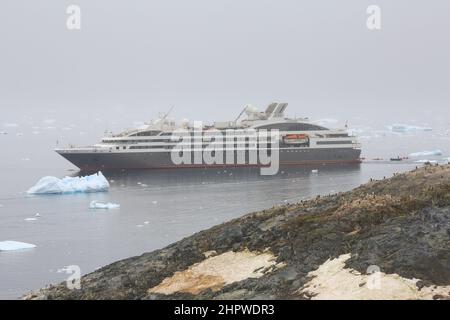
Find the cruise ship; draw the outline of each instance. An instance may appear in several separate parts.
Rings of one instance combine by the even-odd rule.
[[[253,105],[246,105],[237,118],[233,121],[217,122],[211,125],[191,124],[186,120],[179,125],[168,119],[167,114],[160,116],[157,120],[136,129],[128,130],[116,135],[111,134],[103,138],[99,143],[86,147],[70,146],[66,148],[59,148],[54,150],[81,170],[136,169],[232,167],[263,167],[269,165],[260,154],[263,150],[266,157],[276,155],[280,166],[339,164],[360,163],[361,149],[356,137],[349,134],[346,128],[338,129],[330,129],[316,124],[305,118],[290,118],[284,115],[288,104],[275,102],[270,104],[264,112],[260,112]],[[209,157],[202,157],[202,153],[208,152]],[[245,115],[245,119],[240,119]]]

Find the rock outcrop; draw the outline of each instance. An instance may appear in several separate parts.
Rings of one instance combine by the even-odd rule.
[[[348,192],[319,197],[310,200],[253,213],[198,233],[160,250],[123,260],[104,267],[82,278],[80,290],[70,290],[62,283],[28,294],[26,299],[318,299],[322,298],[367,299],[450,299],[450,166],[426,166],[416,170],[379,181],[372,181]]]

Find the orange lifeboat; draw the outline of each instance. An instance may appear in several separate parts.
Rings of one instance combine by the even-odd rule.
[[[309,142],[309,138],[308,135],[304,134],[289,134],[285,136],[284,135],[283,141],[287,144],[304,144]]]

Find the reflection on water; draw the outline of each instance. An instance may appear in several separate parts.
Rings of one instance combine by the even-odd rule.
[[[67,275],[56,271],[66,265],[80,265],[83,274],[114,261],[159,248],[199,231],[250,212],[281,204],[302,200],[316,195],[348,190],[365,182],[371,177],[378,178],[411,168],[410,164],[363,164],[355,165],[281,168],[276,176],[261,176],[258,169],[236,168],[232,169],[184,170],[153,170],[104,173],[111,185],[109,192],[99,193],[45,196],[28,196],[24,194],[15,197],[0,199],[3,205],[0,228],[1,239],[21,241],[36,244],[38,248],[19,252],[0,252],[0,298],[15,298],[28,290],[41,287],[49,283],[64,280]],[[93,201],[120,203],[120,209],[108,210],[89,209],[89,203]],[[38,212],[41,216],[35,221],[24,221]]]

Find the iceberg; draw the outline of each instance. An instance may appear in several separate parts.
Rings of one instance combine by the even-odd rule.
[[[99,192],[107,191],[109,188],[109,183],[102,173],[98,172],[99,173],[87,176],[79,177],[66,177],[62,179],[50,176],[44,177],[39,180],[36,185],[29,189],[27,193],[30,194],[61,194],[76,193]]]
[[[120,208],[120,206],[119,204],[111,203],[102,203],[95,200],[93,200],[92,202],[91,200],[90,207],[92,209],[115,209]]]
[[[0,241],[0,252],[3,251],[13,251],[27,249],[35,248],[36,246],[37,245],[21,242],[7,240],[9,241]]]
[[[428,127],[415,126],[404,124],[394,124],[390,126],[388,126],[388,129],[394,132],[404,133],[413,132],[428,131],[432,131],[432,128]]]
[[[442,151],[437,149],[438,150],[427,151],[417,152],[409,154],[410,157],[414,157],[431,156],[440,156],[442,155]]]

